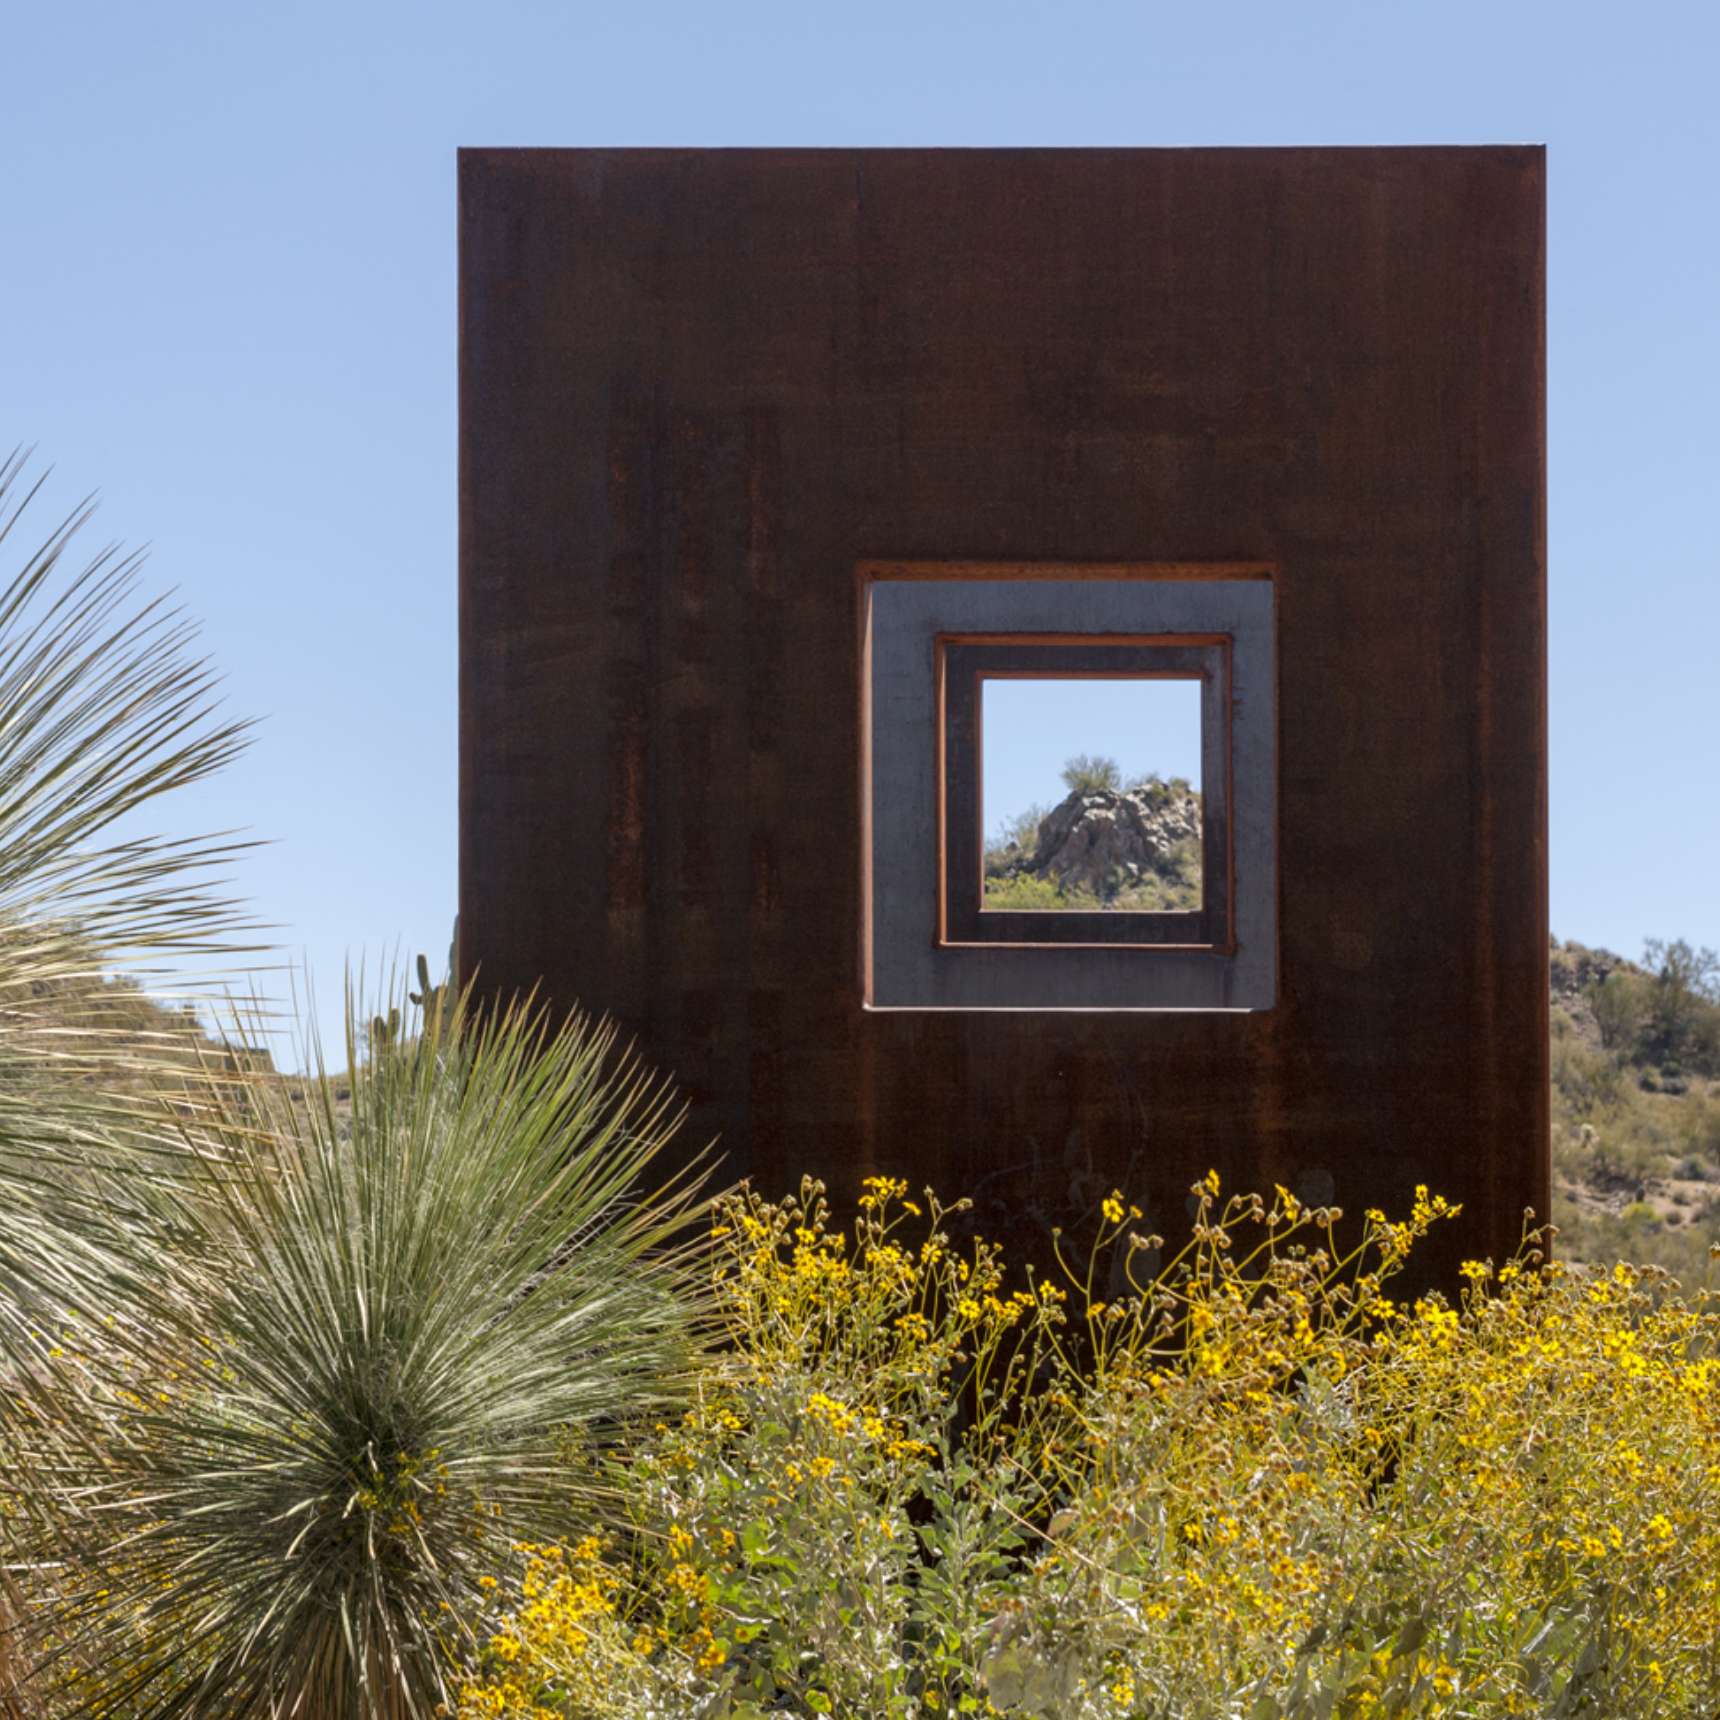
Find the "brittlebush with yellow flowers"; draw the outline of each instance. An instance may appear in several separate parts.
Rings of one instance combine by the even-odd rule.
[[[615,1477],[626,1503],[624,1528],[573,1546],[520,1545],[517,1565],[493,1576],[485,1647],[466,1673],[460,1714],[665,1720],[829,1714],[876,1720],[968,1713],[1066,1720],[1428,1716],[1712,1717],[1720,1695],[1720,1313],[1655,1274],[1620,1265],[1610,1276],[1576,1277],[1542,1261],[1533,1231],[1515,1261],[1467,1263],[1461,1297],[1394,1300],[1390,1281],[1420,1237],[1457,1210],[1424,1189],[1401,1221],[1372,1211],[1346,1247],[1337,1209],[1309,1209],[1288,1193],[1226,1197],[1213,1174],[1197,1185],[1193,1241],[1168,1262],[1119,1192],[1106,1200],[1094,1253],[1057,1282],[1007,1288],[1003,1263],[983,1241],[954,1247],[944,1209],[885,1178],[871,1182],[852,1231],[833,1231],[817,1185],[774,1205],[745,1192],[722,1204],[716,1226],[730,1349],[683,1420],[662,1426]]]

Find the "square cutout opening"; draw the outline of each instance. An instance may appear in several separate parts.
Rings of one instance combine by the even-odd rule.
[[[1193,635],[1126,638],[944,636],[937,641],[940,723],[941,943],[1221,950],[1229,947],[1228,637]],[[1048,776],[1059,792],[1052,803],[1020,801]],[[1074,747],[1076,735],[1104,745],[1101,752]]]
[[[862,562],[858,570],[862,829],[860,953],[865,1007],[876,1010],[1237,1011],[1272,1008],[1277,996],[1275,569],[1265,564]],[[1037,801],[1055,810],[1070,798],[1060,770],[1081,752],[1116,760],[1119,789],[1098,769],[1105,792],[1064,811],[1063,819],[1094,854],[1053,857],[1058,831],[1041,844],[1038,820],[999,830]],[[1106,817],[1131,826],[1099,840]]]
[[[1117,673],[1075,676],[981,673],[977,711],[983,844],[982,911],[1199,911],[1204,899],[1200,681],[1192,676]]]

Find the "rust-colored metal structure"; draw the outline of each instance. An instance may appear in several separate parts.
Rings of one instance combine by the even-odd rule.
[[[719,1136],[730,1170],[777,1192],[815,1171],[842,1194],[876,1171],[976,1197],[981,1227],[1033,1252],[1120,1184],[1167,1230],[1181,1221],[1188,1184],[1213,1165],[1228,1183],[1399,1211],[1422,1182],[1465,1204],[1422,1268],[1515,1248],[1525,1205],[1548,1206],[1544,421],[1544,154],[1517,147],[1325,150],[466,151],[461,157],[461,966],[495,994],[527,987],[614,1016],[690,1097],[689,1146]],[[1277,601],[1277,992],[1273,1008],[1237,1013],[868,1010],[864,1004],[859,569],[885,563],[1244,564],[1271,569]]]

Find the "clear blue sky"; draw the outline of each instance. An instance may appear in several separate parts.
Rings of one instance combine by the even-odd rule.
[[[1556,931],[1634,951],[1647,932],[1720,942],[1720,803],[1714,766],[1720,597],[1713,501],[1720,458],[1719,108],[1713,87],[1720,28],[1713,6],[1456,3],[1085,3],[631,4],[88,4],[11,7],[0,43],[0,144],[6,179],[0,276],[0,446],[32,441],[58,468],[58,496],[101,488],[103,533],[155,544],[152,578],[179,586],[229,675],[232,703],[266,719],[251,757],[179,808],[184,827],[243,825],[275,840],[244,875],[260,911],[316,969],[327,1015],[348,951],[445,950],[455,895],[455,150],[459,145],[1547,143],[1551,181],[1552,902]]]
[[[1150,774],[1185,778],[1198,790],[1201,786],[1201,729],[1200,682],[1192,680],[986,678],[982,686],[982,814],[987,833],[1034,806],[1049,807],[1066,793],[1060,778],[1063,764],[1078,754],[1106,756],[1116,761],[1125,782]]]

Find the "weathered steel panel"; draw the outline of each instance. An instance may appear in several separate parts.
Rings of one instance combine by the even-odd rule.
[[[1543,155],[1537,148],[1217,151],[472,151],[461,157],[461,961],[497,993],[527,986],[613,1014],[690,1093],[689,1143],[720,1134],[731,1167],[775,1191],[814,1169],[845,1191],[876,1170],[975,1195],[983,1227],[1031,1243],[1121,1183],[1165,1226],[1209,1164],[1234,1185],[1330,1188],[1347,1208],[1400,1207],[1422,1181],[1467,1204],[1432,1262],[1512,1248],[1525,1204],[1547,1205]],[[858,563],[969,558],[986,562],[1264,562],[1278,569],[1280,985],[1276,1008],[1254,1015],[875,1013],[862,1009]]]

